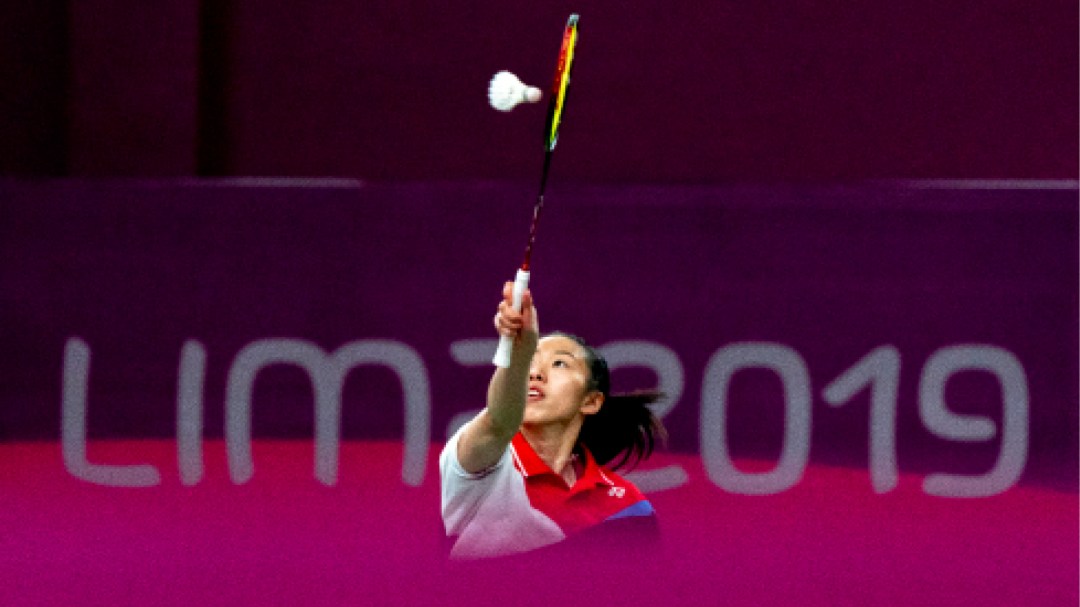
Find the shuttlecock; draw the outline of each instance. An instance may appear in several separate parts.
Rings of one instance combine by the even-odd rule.
[[[501,111],[509,111],[522,102],[536,103],[541,99],[541,92],[538,88],[526,85],[512,73],[508,71],[500,71],[494,75],[489,85],[488,96],[490,105],[495,109]]]

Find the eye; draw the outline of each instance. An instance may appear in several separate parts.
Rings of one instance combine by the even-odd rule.
[[[568,362],[562,359],[557,359],[552,363],[553,367],[560,368],[564,368],[569,366]]]

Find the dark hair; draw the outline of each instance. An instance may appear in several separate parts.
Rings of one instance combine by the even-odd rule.
[[[549,335],[565,337],[572,340],[584,349],[590,373],[588,388],[603,393],[604,401],[598,413],[586,416],[577,441],[589,450],[598,463],[616,469],[629,465],[629,470],[651,455],[657,442],[665,442],[667,435],[662,423],[649,406],[663,399],[665,395],[655,390],[646,390],[620,394],[611,394],[610,383],[610,373],[606,360],[580,337],[562,332],[556,332]]]

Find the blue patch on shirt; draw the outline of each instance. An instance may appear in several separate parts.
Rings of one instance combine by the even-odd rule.
[[[641,516],[650,516],[656,514],[651,504],[648,500],[642,500],[628,507],[609,517],[607,520],[611,520],[628,517]]]

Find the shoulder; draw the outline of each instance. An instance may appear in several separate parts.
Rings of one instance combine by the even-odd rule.
[[[600,473],[608,482],[611,487],[614,494],[622,498],[626,499],[628,503],[647,500],[645,494],[632,482],[606,466],[600,466]]]
[[[486,504],[498,501],[507,494],[524,493],[515,489],[514,477],[516,473],[510,459],[509,451],[492,466],[486,469],[473,473],[464,469],[457,456],[457,443],[460,436],[459,431],[445,445],[439,458],[441,506],[442,516],[448,535],[460,535],[479,514]]]
[[[604,518],[596,524],[575,535],[573,543],[575,552],[595,550],[598,556],[614,554],[627,554],[657,549],[661,540],[660,524],[655,510],[649,499],[634,483],[607,467],[601,467],[601,472],[608,484],[603,500]]]
[[[509,467],[511,449],[507,445],[502,455],[495,463],[485,469],[474,472],[466,471],[459,458],[458,451],[458,445],[466,428],[467,424],[456,431],[443,447],[439,457],[440,476],[443,484],[452,479],[458,479],[466,481],[477,480],[489,476],[493,472],[501,468]]]
[[[624,477],[606,467],[601,467],[601,474],[609,483],[608,495],[610,512],[606,519],[607,521],[624,520],[637,520],[650,519],[655,520],[656,512],[652,504],[647,497],[635,484]]]

